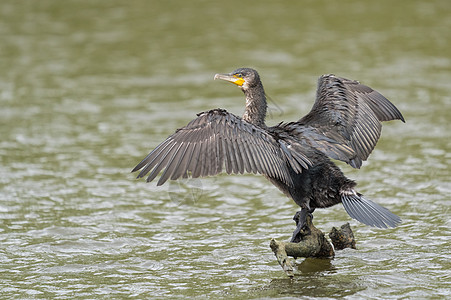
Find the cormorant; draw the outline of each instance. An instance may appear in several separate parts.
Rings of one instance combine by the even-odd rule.
[[[241,118],[222,109],[215,109],[199,113],[196,118],[170,136],[145,157],[131,172],[141,170],[137,178],[143,177],[150,172],[146,182],[152,181],[164,169],[157,185],[161,185],[169,179],[173,180],[188,177],[212,176],[222,172],[224,166],[227,173],[258,173],[263,175],[286,195],[294,200],[302,208],[294,217],[298,226],[293,234],[292,241],[298,241],[296,237],[306,223],[306,217],[317,208],[326,208],[341,202],[349,215],[353,218],[365,224],[381,228],[396,227],[402,220],[387,209],[369,200],[355,190],[356,183],[346,177],[330,158],[343,161],[355,168],[359,168],[373,150],[381,133],[381,122],[398,119],[404,121],[402,114],[393,104],[378,92],[356,81],[343,78],[331,74],[319,76],[315,103],[309,113],[297,121],[279,124],[271,127],[265,125],[267,105],[264,89],[257,70],[249,68],[240,68],[228,74],[216,74],[214,78],[224,80],[239,86],[244,93],[246,102],[244,114]]]

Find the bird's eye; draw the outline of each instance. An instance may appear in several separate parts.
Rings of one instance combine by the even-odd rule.
[[[235,75],[236,77],[241,78],[244,76],[240,73],[239,73]]]

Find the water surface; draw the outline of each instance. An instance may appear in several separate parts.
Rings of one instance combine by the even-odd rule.
[[[196,1],[5,1],[0,4],[0,137],[0,297],[5,298],[193,298],[346,298],[350,299],[449,298],[451,293],[450,215],[451,109],[451,43],[449,37],[451,7],[448,1],[379,1],[371,4],[358,1],[293,1],[282,4],[267,0],[256,3]],[[403,218],[401,227],[385,230],[371,228],[351,220],[340,206],[315,212],[315,225],[324,231],[350,221],[356,236],[358,249],[339,251],[333,260],[299,259],[298,274],[292,281],[286,278],[269,247],[270,238],[288,240],[294,228],[292,217],[297,207],[261,177],[252,175],[218,177],[169,183],[162,187],[135,180],[130,170],[156,145],[203,110],[220,107],[241,115],[243,108],[242,92],[227,83],[213,81],[213,74],[245,66],[255,67],[260,71],[267,93],[271,96],[269,124],[297,119],[311,109],[318,75],[329,73],[360,80],[383,93],[397,105],[408,121],[385,123],[382,137],[368,162],[358,171],[340,163],[345,174],[359,182],[358,190]]]

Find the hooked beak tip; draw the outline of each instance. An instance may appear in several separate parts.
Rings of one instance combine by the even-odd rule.
[[[220,73],[214,75],[214,80],[221,79],[221,78],[223,74],[218,74]]]

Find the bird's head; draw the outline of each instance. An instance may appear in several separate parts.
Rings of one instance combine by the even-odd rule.
[[[224,80],[235,84],[240,87],[244,91],[250,88],[256,86],[261,85],[260,77],[256,70],[249,68],[239,68],[232,72],[227,74],[216,74],[214,77],[215,80],[218,79]]]

